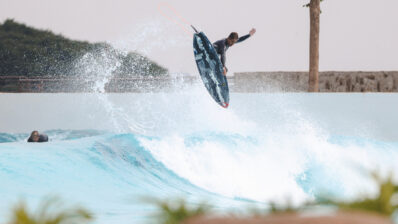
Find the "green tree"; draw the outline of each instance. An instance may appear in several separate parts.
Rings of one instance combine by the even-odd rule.
[[[18,23],[13,20],[9,19],[0,25],[0,75],[7,76],[52,76],[79,75],[80,70],[76,67],[76,63],[86,54],[99,54],[105,52],[109,57],[118,61],[121,65],[114,69],[113,73],[123,76],[134,76],[138,75],[145,76],[157,76],[166,74],[167,70],[149,59],[135,52],[125,53],[120,51],[105,43],[91,43],[83,41],[76,41],[70,40],[60,35],[56,35],[47,30],[40,30],[29,27],[24,24]]]

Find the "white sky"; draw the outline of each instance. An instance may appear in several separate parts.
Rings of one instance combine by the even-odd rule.
[[[106,41],[126,50],[135,50],[143,53],[174,72],[196,72],[192,47],[192,36],[188,35],[178,27],[160,14],[157,7],[160,0],[14,0],[0,0],[0,21],[11,18],[37,28],[48,29],[72,39],[87,40],[91,42]],[[227,36],[230,32],[235,31],[242,35],[246,34],[254,26],[258,32],[251,38],[230,48],[227,53],[227,66],[231,72],[250,71],[279,71],[308,70],[309,22],[309,10],[301,6],[310,0],[202,0],[198,1],[188,0],[168,0],[167,3],[171,5],[187,20],[205,33],[212,42]],[[320,44],[320,70],[398,70],[398,0],[325,0],[322,4]]]

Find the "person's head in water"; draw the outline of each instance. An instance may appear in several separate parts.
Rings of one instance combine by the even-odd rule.
[[[34,132],[33,130],[28,140],[26,141],[31,142],[48,142],[48,136],[45,134],[39,134],[39,133],[36,129]]]
[[[227,42],[228,46],[232,46],[233,45],[238,41],[239,37],[237,33],[236,32],[232,32],[232,34],[231,32],[227,39]]]
[[[38,142],[40,137],[39,132],[37,131],[33,131],[30,136],[30,138],[32,141],[33,142]]]

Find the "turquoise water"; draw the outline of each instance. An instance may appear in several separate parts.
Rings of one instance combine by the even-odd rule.
[[[325,194],[345,199],[353,198],[364,193],[375,194],[376,187],[366,173],[375,169],[385,176],[391,170],[397,170],[398,150],[398,120],[396,116],[398,112],[398,94],[310,94],[232,93],[230,107],[226,110],[214,103],[204,89],[199,86],[192,89],[169,93],[117,94],[0,94],[0,138],[0,222],[5,222],[11,206],[21,199],[25,199],[33,208],[44,196],[58,195],[69,203],[82,205],[95,213],[97,223],[146,223],[156,209],[151,205],[141,201],[142,197],[171,198],[185,197],[192,203],[209,201],[222,211],[269,201],[285,202],[287,197],[296,204],[317,198]],[[49,143],[26,143],[27,135],[35,129],[47,133],[50,139]]]

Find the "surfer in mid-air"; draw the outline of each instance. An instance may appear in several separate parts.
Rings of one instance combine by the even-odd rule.
[[[225,64],[226,62],[226,55],[225,55],[228,48],[232,46],[236,43],[242,42],[251,36],[255,34],[256,30],[254,28],[250,30],[249,34],[246,35],[239,38],[238,34],[236,32],[232,32],[228,37],[217,41],[213,43],[213,45],[216,51],[220,56],[223,68],[223,73],[226,77],[228,70]]]

